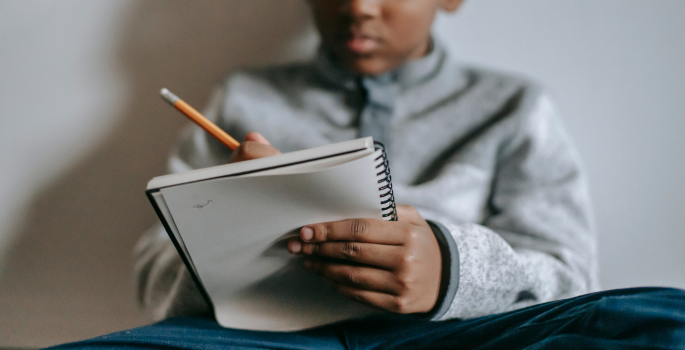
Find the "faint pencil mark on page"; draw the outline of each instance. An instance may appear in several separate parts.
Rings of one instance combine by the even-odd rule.
[[[201,209],[205,207],[211,203],[212,201],[213,200],[208,200],[207,203],[203,204],[200,204],[193,206],[194,208]]]

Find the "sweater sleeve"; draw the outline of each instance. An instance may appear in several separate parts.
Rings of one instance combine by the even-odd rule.
[[[190,316],[211,317],[213,313],[210,306],[205,300],[180,257],[170,239],[162,226],[157,224],[142,236],[134,250],[135,263],[134,270],[138,287],[138,300],[155,321],[177,316]]]
[[[490,215],[480,224],[461,224],[450,222],[449,218],[440,221],[457,246],[459,263],[458,289],[451,300],[443,300],[448,310],[435,319],[470,318],[503,312],[535,304],[578,295],[598,289],[596,246],[589,197],[577,155],[561,126],[556,110],[548,96],[540,95],[531,109],[522,119],[516,133],[500,150],[488,205]]]

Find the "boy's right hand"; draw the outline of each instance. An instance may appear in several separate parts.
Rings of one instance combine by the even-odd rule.
[[[242,161],[267,157],[280,154],[281,152],[271,146],[268,140],[260,134],[256,132],[251,132],[246,135],[243,142],[240,146],[233,151],[229,159],[229,163],[239,162]]]

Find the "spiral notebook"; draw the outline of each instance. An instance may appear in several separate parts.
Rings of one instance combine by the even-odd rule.
[[[317,277],[302,269],[300,260],[287,252],[286,243],[289,238],[298,235],[301,227],[308,224],[354,218],[397,219],[388,161],[383,146],[369,137],[276,156],[157,177],[149,181],[147,194],[165,228],[200,290],[213,307],[217,321],[224,327],[255,330],[294,331],[373,314],[379,311],[342,297],[327,286]]]

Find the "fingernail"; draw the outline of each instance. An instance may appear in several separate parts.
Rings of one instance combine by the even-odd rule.
[[[313,229],[312,229],[308,227],[304,227],[301,231],[301,238],[305,241],[309,241],[313,239],[314,233]]]
[[[291,241],[289,245],[289,249],[291,253],[297,253],[301,252],[302,248],[302,244],[298,241]]]

